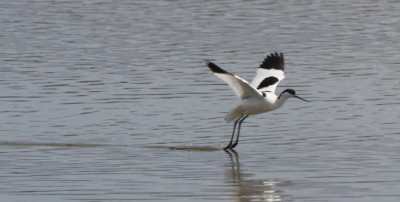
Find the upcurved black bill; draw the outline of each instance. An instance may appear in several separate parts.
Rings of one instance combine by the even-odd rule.
[[[306,100],[300,97],[295,95],[294,97],[298,98],[299,99],[307,102],[311,102],[312,101]]]

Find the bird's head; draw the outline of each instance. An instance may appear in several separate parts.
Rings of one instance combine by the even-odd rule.
[[[296,94],[295,90],[291,89],[287,89],[285,90],[279,95],[278,99],[282,97],[282,98],[286,98],[286,99],[294,97],[307,102],[311,102],[309,101],[304,99],[296,95]]]

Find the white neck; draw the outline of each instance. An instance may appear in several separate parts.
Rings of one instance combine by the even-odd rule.
[[[281,107],[287,100],[288,99],[292,97],[292,96],[285,93],[281,95],[280,95],[278,99],[276,100],[275,104],[277,108]]]

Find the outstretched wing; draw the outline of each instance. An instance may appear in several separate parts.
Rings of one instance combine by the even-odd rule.
[[[250,84],[252,86],[260,91],[265,92],[270,92],[274,93],[277,86],[280,81],[284,79],[284,60],[283,53],[279,53],[275,52],[276,53],[272,53],[265,58],[263,62],[257,70],[257,72],[256,76]]]
[[[207,65],[215,75],[227,83],[233,90],[238,97],[243,100],[243,99],[247,99],[251,97],[262,97],[263,93],[259,91],[253,87],[245,80],[233,74],[226,71],[219,67],[215,64],[209,61],[205,61]]]

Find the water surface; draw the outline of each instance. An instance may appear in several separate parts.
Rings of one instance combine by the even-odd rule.
[[[395,1],[311,2],[291,1],[103,1],[2,1],[0,8],[0,126],[0,195],[4,201],[305,201],[359,201],[398,201],[400,186],[400,128],[399,124],[400,84],[399,32],[400,4]],[[226,153],[221,150],[229,141],[232,125],[224,122],[225,113],[239,102],[227,85],[213,75],[204,64],[203,59],[210,59],[224,68],[249,80],[254,76],[255,70],[267,54],[274,51],[285,52],[286,78],[276,90],[280,92],[287,88],[294,88],[300,96],[313,101],[311,104],[292,99],[279,110],[247,119],[243,126],[241,140],[236,152]]]

